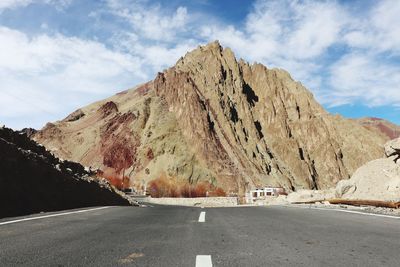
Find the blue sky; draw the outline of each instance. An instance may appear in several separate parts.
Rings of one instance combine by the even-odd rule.
[[[166,1],[122,0],[0,0],[0,123],[16,129],[26,127],[40,128],[47,122],[61,119],[77,108],[154,78],[156,73],[174,64],[178,58],[199,45],[218,39],[222,45],[230,47],[237,56],[251,62],[260,62],[271,68],[276,67],[288,70],[293,78],[303,83],[329,111],[353,118],[367,116],[381,117],[400,124],[400,33],[400,1],[391,0],[373,1],[296,1],[282,0],[228,1],[196,0],[192,1],[174,0]]]

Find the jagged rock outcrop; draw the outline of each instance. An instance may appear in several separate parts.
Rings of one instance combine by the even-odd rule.
[[[394,157],[394,162],[396,163],[400,156],[400,138],[396,138],[398,139],[394,139],[386,143],[384,149],[385,147],[385,153],[386,157],[391,158],[389,157]]]
[[[37,130],[32,128],[23,128],[23,129],[19,131],[19,133],[24,134],[29,138],[31,138],[36,132],[37,134]]]
[[[395,160],[400,156],[400,138],[391,141],[385,144],[386,158],[382,158],[371,161],[360,167],[349,180],[340,181],[337,185],[336,190],[336,196],[347,199],[377,200],[386,201],[400,201],[400,161]]]
[[[198,48],[182,57],[174,66],[157,75],[154,80],[83,108],[63,120],[46,126],[33,137],[60,157],[77,161],[100,169],[111,170],[122,176],[129,176],[133,185],[143,184],[163,173],[169,176],[187,180],[191,183],[206,181],[224,188],[227,192],[231,191],[243,193],[248,187],[268,185],[282,186],[289,190],[302,189],[322,189],[332,187],[341,179],[348,179],[357,168],[368,161],[383,156],[382,146],[387,139],[383,136],[361,126],[357,122],[328,114],[316,101],[312,95],[301,83],[294,81],[286,71],[279,69],[270,69],[260,64],[251,65],[242,60],[237,61],[232,51],[228,48],[223,49],[217,41]]]
[[[129,205],[130,201],[117,192],[105,181],[101,182],[96,178],[92,172],[85,170],[83,166],[77,163],[68,161],[62,161],[56,158],[42,146],[38,145],[21,132],[15,132],[10,129],[4,128],[0,128],[0,218],[5,217],[24,215],[44,211],[52,211],[90,206],[107,205]]]

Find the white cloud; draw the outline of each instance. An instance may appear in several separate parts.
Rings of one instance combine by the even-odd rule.
[[[238,56],[250,61],[260,62],[269,67],[278,67],[288,70],[294,78],[302,82],[318,96],[323,93],[320,89],[323,80],[320,74],[324,66],[320,59],[330,47],[336,44],[340,38],[340,34],[345,27],[348,17],[346,12],[341,6],[334,2],[294,1],[257,1],[252,10],[247,16],[244,27],[238,28],[232,25],[207,25],[202,27],[201,36],[209,40],[219,39],[223,45],[231,47]]]
[[[319,56],[323,53],[338,40],[340,32],[343,30],[347,16],[340,6],[331,2],[324,3],[318,2],[307,2],[302,5],[298,4],[293,6],[294,11],[292,15],[296,18],[293,23],[292,29],[282,38],[287,39],[287,52],[293,57],[297,59],[306,59]]]
[[[172,65],[189,50],[201,43],[218,39],[225,46],[231,47],[238,57],[263,63],[268,67],[285,68],[295,78],[311,89],[320,101],[329,106],[363,102],[369,106],[386,105],[400,106],[400,64],[397,59],[400,55],[400,15],[400,1],[384,1],[374,2],[363,11],[354,11],[347,2],[299,0],[257,0],[244,20],[231,25],[224,23],[221,18],[208,14],[197,13],[188,7],[182,6],[171,8],[163,2],[158,4],[148,0],[106,0],[102,6],[87,15],[98,28],[106,28],[110,37],[106,41],[102,36],[88,40],[58,34],[54,35],[44,34],[31,37],[23,32],[0,26],[0,79],[2,83],[0,105],[7,107],[0,110],[0,118],[25,117],[33,120],[38,113],[43,115],[41,122],[58,119],[74,109],[97,98],[101,98],[139,83],[153,78],[156,72]],[[71,0],[2,0],[0,4],[0,11],[25,6],[34,3],[49,4],[60,10],[72,4]],[[42,32],[56,32],[50,22],[42,26]]]
[[[330,66],[329,71],[330,78],[329,83],[330,90],[326,93],[327,99],[324,101],[332,105],[340,105],[344,103],[362,103],[368,106],[377,106],[390,105],[395,106],[400,104],[400,66],[398,58],[400,55],[400,32],[397,27],[400,23],[400,2],[387,0],[378,2],[368,10],[364,16],[355,16],[349,23],[349,30],[344,36],[342,40],[350,49],[346,54],[342,55],[340,59]]]
[[[200,43],[196,36],[196,31],[198,31],[200,20],[204,19],[204,16],[196,16],[189,14],[186,7],[180,6],[175,9],[169,10],[158,4],[154,4],[150,1],[114,0],[107,0],[108,9],[101,11],[111,14],[120,18],[127,22],[127,27],[113,33],[112,43],[115,48],[141,58],[142,66],[148,73],[155,73],[165,68],[175,64],[176,61],[188,51],[194,48]],[[92,13],[91,16],[98,16],[99,14]],[[192,19],[195,16],[197,20]]]
[[[135,47],[137,52],[143,55],[143,59],[146,63],[150,65],[153,72],[160,71],[167,67],[174,65],[178,59],[182,56],[184,56],[186,52],[191,50],[195,48],[197,44],[194,42],[188,41],[181,44],[176,45],[175,47],[169,48],[165,46],[155,45],[146,46],[138,45]]]
[[[48,4],[54,6],[58,11],[62,11],[63,10],[69,6],[70,6],[73,0],[43,0],[41,1],[45,4]],[[40,0],[38,0],[39,2],[40,4]]]
[[[373,55],[357,54],[352,54],[344,56],[329,68],[331,71],[330,84],[333,90],[327,97],[335,97],[329,101],[331,106],[358,102],[368,106],[394,105],[400,103],[400,67],[389,63],[381,62],[379,58],[374,57]]]
[[[389,52],[395,54],[400,55],[400,33],[398,25],[400,25],[400,1],[395,1],[387,0],[385,1],[378,1],[376,5],[368,12],[367,17],[355,19],[352,24],[352,30],[344,37],[347,44],[354,48],[372,49],[376,52]]]
[[[314,58],[321,55],[332,45],[337,42],[339,34],[345,25],[346,15],[342,8],[338,5],[330,2],[268,1],[257,1],[252,12],[248,15],[244,29],[237,29],[233,26],[205,26],[202,31],[203,36],[209,39],[219,39],[247,57],[250,55],[250,60],[270,60],[274,61],[281,58],[301,60]]]
[[[22,6],[26,6],[33,2],[35,0],[1,0],[0,3],[0,12],[3,9],[11,9]]]
[[[260,0],[255,3],[252,10],[247,16],[244,27],[239,27],[231,25],[206,25],[202,27],[201,36],[209,40],[219,39],[223,45],[231,47],[239,56],[248,60],[261,62],[269,67],[279,67],[288,70],[294,78],[300,81],[315,93],[318,99],[328,106],[361,102],[370,106],[399,104],[400,85],[399,80],[400,64],[389,56],[399,56],[400,48],[400,32],[397,27],[400,23],[400,1],[380,1],[373,5],[364,13],[353,13],[349,7],[338,2],[318,1],[272,1]],[[339,48],[347,52],[337,51],[328,51]]]
[[[149,77],[141,71],[139,59],[129,55],[110,50],[101,43],[58,35],[54,36],[42,35],[31,38],[21,32],[4,27],[0,27],[0,79],[2,83],[0,90],[1,95],[0,102],[0,118],[11,118],[17,116],[24,116],[27,120],[39,114],[45,118],[59,119],[75,108],[97,98],[105,97],[131,86],[136,82],[146,81]],[[22,125],[11,125],[17,127]],[[42,125],[33,125],[37,127]]]
[[[175,64],[177,60],[187,52],[193,49],[198,45],[198,41],[191,39],[182,40],[182,41],[175,44],[157,42],[155,44],[141,40],[137,34],[130,32],[122,32],[114,36],[112,42],[115,48],[120,51],[124,51],[140,59],[142,68],[147,74],[154,74],[162,70]]]
[[[129,30],[123,29],[116,31],[111,42],[114,47],[106,47],[103,43],[58,34],[52,35],[44,34],[31,37],[20,31],[0,26],[0,79],[2,83],[1,94],[6,96],[0,99],[0,105],[7,107],[0,111],[0,119],[9,121],[13,118],[25,118],[23,126],[19,120],[14,121],[11,126],[18,127],[26,126],[28,120],[34,120],[39,114],[42,118],[41,123],[61,118],[78,107],[153,78],[154,73],[172,65],[185,53],[196,46],[199,42],[189,39],[175,44],[176,40],[185,27],[187,18],[187,11],[185,7],[180,7],[168,14],[157,5],[147,8],[139,2],[127,1],[133,5],[125,5],[120,1],[109,1],[113,14],[129,22]],[[89,13],[92,18],[97,19],[105,10]],[[44,0],[49,3],[57,0]],[[30,126],[39,127],[43,126],[36,124]],[[68,2],[56,1],[61,4]]]
[[[108,6],[113,14],[125,19],[129,22],[132,27],[132,30],[143,38],[151,40],[170,41],[174,40],[177,32],[183,32],[188,20],[187,8],[183,7],[179,7],[171,14],[167,12],[159,5],[149,5],[147,1],[133,1],[107,0]]]
[[[33,3],[36,3],[53,5],[56,9],[61,10],[71,4],[72,0],[1,0],[0,3],[0,13],[2,10],[9,9],[14,9],[20,7],[25,7]]]

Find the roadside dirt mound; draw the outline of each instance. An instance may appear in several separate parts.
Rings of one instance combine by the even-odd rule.
[[[328,199],[333,198],[335,195],[334,189],[329,189],[325,190],[301,190],[294,192],[290,193],[286,198],[286,200],[290,203],[303,202],[320,201],[324,201]]]
[[[52,211],[90,206],[109,205],[130,205],[130,202],[117,192],[104,181],[100,183],[97,179],[90,176],[95,175],[87,170],[80,164],[68,161],[62,161],[56,158],[42,146],[37,144],[22,133],[18,133],[6,128],[0,128],[0,218],[5,217],[24,215],[44,211]]]
[[[385,146],[385,150],[388,157],[371,161],[359,168],[349,180],[343,180],[339,182],[336,188],[336,196],[341,198],[350,199],[357,199],[391,201],[400,201],[400,160],[394,162],[397,157],[395,151],[398,150],[400,155],[400,138],[388,142]]]

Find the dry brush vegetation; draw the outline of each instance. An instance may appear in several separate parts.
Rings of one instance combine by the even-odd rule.
[[[148,192],[151,196],[156,198],[165,197],[182,197],[186,198],[203,197],[222,197],[227,196],[225,192],[222,188],[214,186],[207,182],[200,182],[195,184],[191,184],[187,182],[178,180],[178,179],[173,177],[169,177],[165,174],[161,174],[159,177],[149,182],[148,187]]]

